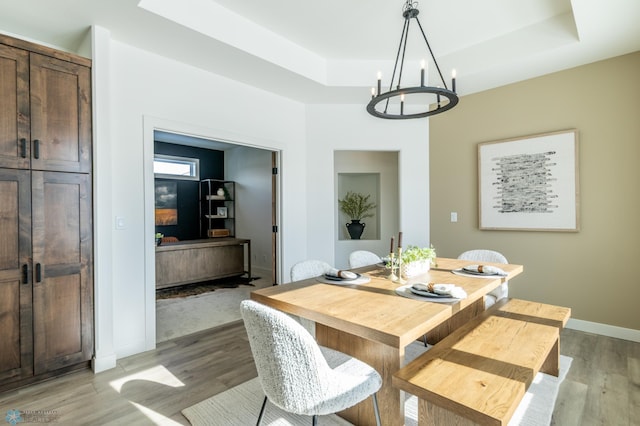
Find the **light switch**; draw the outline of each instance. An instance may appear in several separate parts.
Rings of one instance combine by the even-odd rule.
[[[115,229],[118,230],[122,230],[126,228],[126,225],[125,218],[120,216],[116,216],[115,221]]]
[[[450,215],[450,221],[452,222],[456,222],[458,221],[458,217],[457,212],[451,212]]]

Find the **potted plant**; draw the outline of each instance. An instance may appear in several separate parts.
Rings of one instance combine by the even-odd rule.
[[[402,252],[402,275],[406,277],[412,277],[427,272],[435,261],[436,256],[436,252],[433,246],[422,248],[410,245]]]
[[[344,213],[351,219],[351,223],[347,223],[346,226],[351,239],[360,239],[365,227],[365,224],[360,222],[363,218],[373,217],[373,211],[376,207],[376,203],[369,201],[370,195],[365,195],[356,192],[348,191],[344,198],[342,200],[338,200],[340,210]]]

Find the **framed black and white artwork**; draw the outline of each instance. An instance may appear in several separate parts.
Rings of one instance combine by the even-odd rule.
[[[478,149],[479,193],[479,228],[485,230],[567,231],[576,233],[579,229],[579,209],[578,136],[577,129],[567,130],[511,139],[480,143]]]

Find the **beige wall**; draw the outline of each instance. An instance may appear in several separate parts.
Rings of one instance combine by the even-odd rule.
[[[640,331],[640,79],[640,52],[630,54],[461,98],[459,107],[430,120],[431,240],[440,256],[455,257],[464,250],[475,248],[492,248],[505,254],[510,262],[525,265],[524,273],[511,282],[510,296],[571,307],[575,319]],[[573,128],[579,131],[580,231],[576,233],[558,232],[482,231],[478,229],[477,160],[477,143]],[[458,223],[450,223],[451,211],[458,211]]]

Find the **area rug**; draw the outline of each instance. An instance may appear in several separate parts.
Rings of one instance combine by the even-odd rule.
[[[185,297],[211,292],[223,288],[236,288],[242,285],[246,285],[253,286],[252,281],[259,279],[259,277],[230,277],[228,278],[218,279],[179,286],[156,290],[156,300]]]
[[[218,326],[241,319],[240,306],[241,301],[249,298],[252,291],[272,285],[271,277],[253,280],[250,285],[242,285],[216,288],[212,291],[182,297],[161,299],[156,300],[156,342],[158,343]]]
[[[195,405],[182,410],[183,415],[188,419],[193,426],[242,426],[255,424],[264,397],[258,377],[212,397]],[[560,383],[564,380],[572,362],[572,357],[560,356],[560,373],[559,378],[540,373],[536,377],[514,415],[509,424],[513,426],[548,426],[550,423]],[[294,415],[285,412],[268,402],[262,425],[270,426],[294,426],[311,424],[310,417]],[[405,409],[405,426],[417,426],[417,397],[406,394]],[[331,426],[338,425],[342,426],[351,424],[336,415],[319,416],[317,424]]]

